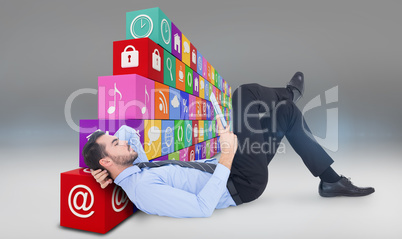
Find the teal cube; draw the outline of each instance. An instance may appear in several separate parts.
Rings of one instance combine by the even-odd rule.
[[[153,41],[161,46],[169,52],[171,52],[172,26],[170,19],[163,13],[159,7],[154,8],[146,9],[126,13],[126,39],[149,38]]]
[[[192,144],[192,136],[193,132],[192,127],[192,121],[190,120],[184,120],[184,139],[184,147],[190,147]]]
[[[208,121],[207,133],[207,137],[208,141],[210,139],[212,139],[212,121],[208,120],[207,123]]]
[[[211,85],[205,78],[204,83],[205,81],[204,94],[204,99],[208,100],[209,102],[210,100],[210,96],[209,98],[210,92],[210,85]]]

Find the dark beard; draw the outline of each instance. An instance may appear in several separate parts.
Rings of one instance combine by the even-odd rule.
[[[113,161],[116,165],[124,166],[128,166],[132,165],[134,161],[135,161],[138,156],[138,154],[136,154],[134,155],[125,157],[123,156],[111,157]]]

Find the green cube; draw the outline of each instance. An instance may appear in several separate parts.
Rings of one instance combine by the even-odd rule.
[[[175,160],[179,161],[180,160],[179,151],[177,151],[172,153],[171,153],[168,155],[168,159],[171,160]]]
[[[215,77],[214,75],[215,79],[215,86],[219,89],[221,89],[220,85],[220,81],[218,72],[217,72],[215,68]]]
[[[206,143],[206,158],[210,158],[211,157],[210,154],[210,140],[207,140]]]
[[[190,93],[188,94],[193,94],[193,70],[189,67],[186,64],[185,66],[185,92]]]
[[[216,124],[216,120],[212,120],[212,138],[215,138],[216,136],[216,126],[215,128]]]
[[[204,141],[208,140],[208,131],[209,125],[207,120],[204,120]]]
[[[184,148],[185,133],[184,130],[185,130],[184,125],[184,121],[182,120],[176,120],[174,121],[175,127],[175,136],[174,134],[175,139],[174,150],[176,151],[180,150]]]

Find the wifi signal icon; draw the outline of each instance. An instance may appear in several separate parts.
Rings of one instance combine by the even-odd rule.
[[[163,93],[159,90],[159,93],[163,96],[161,97],[159,97],[160,102],[159,106],[159,110],[165,114],[168,112],[168,108],[167,108],[168,106],[166,98]],[[163,97],[163,99],[161,98]]]

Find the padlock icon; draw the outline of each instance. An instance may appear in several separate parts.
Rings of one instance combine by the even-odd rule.
[[[196,64],[197,55],[195,51],[195,49],[193,49],[192,54],[192,60],[193,64]]]
[[[152,65],[153,69],[158,70],[156,71],[161,71],[161,59],[160,54],[158,50],[159,49],[155,49],[152,55]]]
[[[139,52],[131,45],[127,45],[124,50],[121,54],[121,68],[125,68],[138,67],[139,63]],[[132,51],[126,51],[130,48],[134,50]]]

